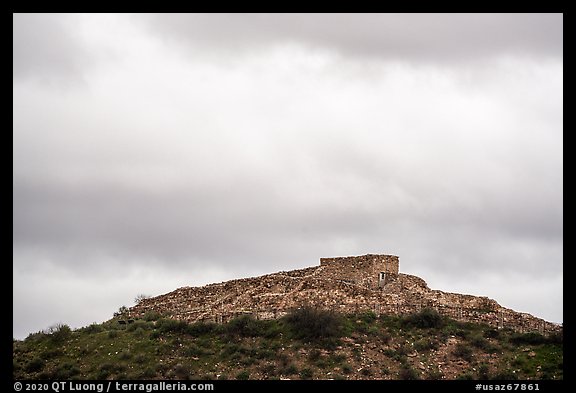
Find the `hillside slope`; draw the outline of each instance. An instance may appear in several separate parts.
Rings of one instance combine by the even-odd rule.
[[[155,313],[149,313],[131,323],[121,324],[118,318],[72,331],[65,325],[31,335],[24,340],[13,342],[13,377],[19,379],[462,379],[563,379],[563,354],[561,333],[544,336],[537,333],[518,333],[508,329],[496,329],[485,324],[465,323],[441,316],[435,310],[425,309],[419,313],[405,316],[385,315],[378,317],[372,312],[342,314],[316,309],[304,308],[274,320],[257,320],[250,316],[243,316],[220,325],[212,323],[190,323],[164,318]]]

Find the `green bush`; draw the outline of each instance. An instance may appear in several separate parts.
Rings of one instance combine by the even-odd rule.
[[[547,343],[547,338],[539,333],[533,332],[528,333],[517,333],[513,334],[510,338],[510,342],[516,345],[535,345]]]
[[[69,379],[80,374],[80,370],[74,363],[66,362],[58,366],[52,375],[52,379],[64,380]]]
[[[312,349],[309,354],[308,357],[311,362],[314,362],[321,358],[321,354],[320,350],[316,349]]]
[[[156,371],[151,367],[146,367],[142,372],[139,377],[141,377],[137,379],[151,379],[155,377],[156,375]]]
[[[562,344],[563,342],[563,333],[561,332],[556,332],[558,333],[553,333],[548,336],[547,338],[547,342],[551,344]]]
[[[265,328],[264,324],[260,321],[256,320],[253,316],[249,315],[244,315],[233,319],[225,325],[225,329],[228,334],[233,335],[245,337],[256,337],[264,335]]]
[[[276,375],[276,366],[273,364],[266,364],[260,368],[261,373],[265,376],[272,377]]]
[[[313,371],[312,370],[308,368],[305,368],[301,370],[300,375],[301,379],[312,379],[313,375]]]
[[[143,319],[148,322],[156,321],[162,318],[162,314],[159,313],[155,311],[148,311],[143,315]]]
[[[296,366],[293,364],[291,363],[284,366],[284,367],[279,370],[279,373],[286,376],[294,375],[298,374],[298,370]]]
[[[145,330],[149,330],[153,328],[152,324],[142,320],[137,320],[132,323],[129,323],[126,328],[127,331],[133,332],[140,328],[140,329]]]
[[[361,370],[361,374],[364,376],[368,376],[372,375],[372,370],[369,368],[364,368]]]
[[[89,334],[93,334],[98,333],[103,331],[104,329],[101,325],[94,322],[94,323],[80,329],[79,328],[80,332],[81,332]]]
[[[26,364],[25,369],[28,372],[36,372],[41,371],[44,367],[45,364],[43,360],[37,357],[31,360]]]
[[[399,375],[399,379],[404,380],[416,380],[420,379],[418,372],[408,365],[403,365],[400,370]]]
[[[470,338],[470,344],[475,347],[483,350],[487,350],[490,349],[491,345],[490,344],[484,337],[480,336],[474,336]]]
[[[46,360],[48,359],[52,359],[57,358],[63,355],[64,353],[61,348],[49,348],[41,352],[41,358]]]
[[[46,332],[41,331],[34,333],[30,333],[25,339],[24,341],[28,342],[39,341],[44,339],[49,336],[45,333]]]
[[[249,372],[247,371],[242,371],[236,375],[236,379],[239,380],[248,380],[250,376]]]
[[[500,336],[500,331],[496,329],[489,329],[485,331],[484,330],[483,336],[486,338],[499,338]]]
[[[318,340],[334,338],[339,338],[343,333],[343,318],[335,312],[306,307],[293,311],[284,318],[295,337],[307,340]]]
[[[128,360],[132,358],[132,354],[128,351],[123,351],[118,354],[118,358],[121,360]]]
[[[374,322],[377,318],[376,314],[374,312],[370,311],[366,311],[360,315],[360,320],[365,323],[368,324],[370,324]]]
[[[118,317],[123,317],[125,313],[129,312],[128,311],[128,308],[125,306],[121,306],[118,311],[113,313],[113,315],[115,318]]]
[[[489,370],[490,370],[488,364],[484,363],[478,367],[478,379],[483,380],[488,380],[490,379]]]
[[[411,326],[421,328],[440,328],[443,326],[444,322],[440,314],[436,310],[429,308],[424,308],[418,313],[409,315],[404,317],[403,324],[406,326]]]
[[[434,350],[438,349],[438,343],[436,340],[429,338],[423,338],[413,343],[415,344],[414,345],[414,349],[420,352],[427,351],[434,349]]]
[[[469,362],[472,361],[473,351],[466,345],[462,343],[458,343],[454,349],[453,354],[458,357]]]
[[[61,343],[67,340],[71,337],[72,333],[72,331],[68,325],[64,324],[58,324],[54,326],[49,328],[49,333],[53,342],[57,343]]]
[[[209,334],[218,330],[218,326],[214,323],[210,322],[195,322],[197,323],[190,324],[188,327],[188,333],[194,336],[200,336],[204,335]]]
[[[178,320],[170,319],[161,319],[157,321],[156,326],[159,331],[165,333],[187,333],[189,326],[188,322]]]
[[[440,370],[434,369],[432,369],[427,372],[426,377],[427,380],[440,380],[442,379],[444,375],[443,374]]]

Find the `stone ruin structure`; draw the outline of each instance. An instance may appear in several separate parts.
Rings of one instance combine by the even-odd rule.
[[[259,319],[279,318],[291,310],[304,306],[318,307],[346,313],[351,312],[372,311],[378,314],[408,314],[417,312],[426,307],[433,308],[443,315],[449,316],[457,320],[489,324],[496,328],[511,328],[520,332],[536,331],[545,334],[561,331],[561,326],[530,315],[505,308],[490,298],[431,290],[423,279],[415,276],[399,273],[399,260],[397,256],[368,254],[361,256],[321,258],[319,266],[270,274],[258,277],[233,280],[199,287],[184,287],[163,295],[146,299],[130,309],[130,315],[139,317],[150,311],[161,313],[175,319],[191,322],[204,321],[222,323],[243,314],[250,314]]]

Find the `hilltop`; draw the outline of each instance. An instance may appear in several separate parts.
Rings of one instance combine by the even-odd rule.
[[[144,299],[129,310],[129,315],[137,317],[149,312],[157,312],[175,319],[190,322],[200,321],[222,323],[241,315],[249,314],[258,319],[272,319],[281,317],[293,309],[306,305],[346,313],[357,313],[363,311],[372,311],[378,316],[382,314],[405,315],[416,313],[425,308],[432,308],[442,315],[461,321],[483,323],[498,328],[509,328],[521,332],[535,331],[544,334],[561,331],[561,326],[526,313],[518,312],[502,306],[488,297],[453,293],[430,289],[423,278],[399,272],[399,260],[398,256],[366,254],[361,256],[329,258],[321,258],[319,266],[212,284],[201,287],[184,287],[160,296]]]
[[[130,308],[122,307],[111,320],[72,331],[66,324],[30,335],[23,341],[14,341],[13,353],[14,379],[387,379],[563,379],[563,326],[500,306],[494,299],[430,289],[422,278],[399,272],[398,256],[369,254],[354,257],[322,258],[319,266],[212,284],[201,287],[184,287],[160,296],[138,299],[138,304]]]

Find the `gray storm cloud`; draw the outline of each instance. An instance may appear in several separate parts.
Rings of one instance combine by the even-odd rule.
[[[563,19],[561,14],[247,14],[240,16],[233,14],[162,14],[148,16],[151,29],[187,42],[229,47],[263,45],[280,42],[304,42],[314,46],[334,48],[346,55],[384,57],[382,58],[420,61],[469,60],[491,55],[532,55],[561,56],[563,41]]]
[[[160,294],[185,285],[196,285],[317,264],[321,256],[384,253],[400,254],[402,271],[426,278],[432,288],[491,296],[506,306],[562,322],[563,165],[562,14],[497,15],[15,15],[13,34],[13,168],[14,336],[19,338],[60,321],[76,326],[105,319],[139,293]],[[91,314],[82,305],[91,304]]]

